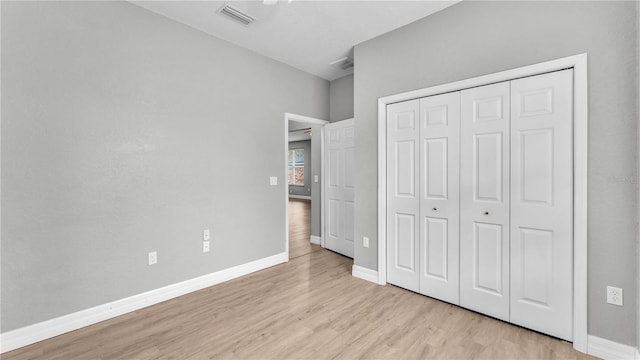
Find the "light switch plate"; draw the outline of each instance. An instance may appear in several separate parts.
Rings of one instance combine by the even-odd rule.
[[[369,246],[369,240],[371,240],[367,237],[363,237],[363,247],[365,248],[369,248],[370,244]]]
[[[210,240],[210,229],[204,229],[203,232],[203,241],[207,241]]]
[[[270,185],[273,186],[277,185],[277,177],[273,176],[274,177],[270,177]]]

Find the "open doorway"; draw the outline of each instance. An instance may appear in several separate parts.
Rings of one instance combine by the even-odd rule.
[[[323,158],[323,127],[329,121],[293,114],[285,113],[285,178],[287,182],[285,187],[286,205],[286,225],[287,231],[286,246],[288,258],[292,259],[320,249],[323,239],[321,223],[322,205],[321,197]]]

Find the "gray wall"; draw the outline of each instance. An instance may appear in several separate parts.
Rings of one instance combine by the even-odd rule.
[[[356,241],[355,264],[375,270],[377,265],[377,98],[384,96],[455,81],[585,52],[589,54],[589,110],[588,309],[588,333],[628,345],[636,344],[636,296],[626,296],[624,308],[606,304],[606,285],[620,286],[629,294],[636,294],[636,254],[637,190],[634,179],[638,168],[637,153],[637,95],[636,8],[633,2],[472,2],[464,1],[405,27],[355,46],[355,111],[357,172],[356,205],[356,239],[369,236],[372,243],[369,249],[362,248],[361,241]]]
[[[338,121],[353,118],[354,110],[354,74],[348,75],[330,82],[330,122]]]
[[[286,251],[283,157],[285,150],[283,114],[289,112],[328,119],[329,83],[125,2],[2,2],[2,135],[1,332],[7,331]],[[212,252],[203,255],[201,233],[206,227],[212,231]],[[147,266],[147,252],[158,251],[159,264]],[[236,145],[248,132],[254,141]],[[269,176],[278,176],[278,186],[269,186]]]
[[[311,173],[312,171],[312,161],[311,144],[311,140],[307,140],[305,141],[297,141],[289,142],[289,149],[297,149],[301,148],[304,149],[304,155],[305,159],[304,168],[304,186],[299,186],[289,185],[289,194],[294,195],[311,196],[311,183],[313,178]]]

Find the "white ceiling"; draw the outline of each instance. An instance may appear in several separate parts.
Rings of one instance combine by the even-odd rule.
[[[255,22],[246,27],[216,13],[225,1],[133,1],[132,3],[225,40],[307,72],[329,80],[333,80],[352,73],[352,70],[345,71],[328,65],[333,61],[351,55],[353,46],[429,15],[456,3],[457,1],[428,0],[416,1],[337,1],[281,0],[275,5],[266,5],[261,1],[227,1],[225,2],[256,18]]]

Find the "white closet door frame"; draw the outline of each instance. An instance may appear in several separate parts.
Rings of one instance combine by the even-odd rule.
[[[587,350],[587,161],[588,107],[587,80],[587,53],[576,55],[505,71],[404,93],[380,98],[378,102],[378,266],[378,284],[384,285],[387,281],[386,264],[387,249],[386,228],[386,174],[387,164],[386,147],[387,131],[386,106],[390,104],[489,84],[571,68],[574,68],[574,127],[573,131],[574,135],[574,202],[574,247],[573,348],[586,354]]]

